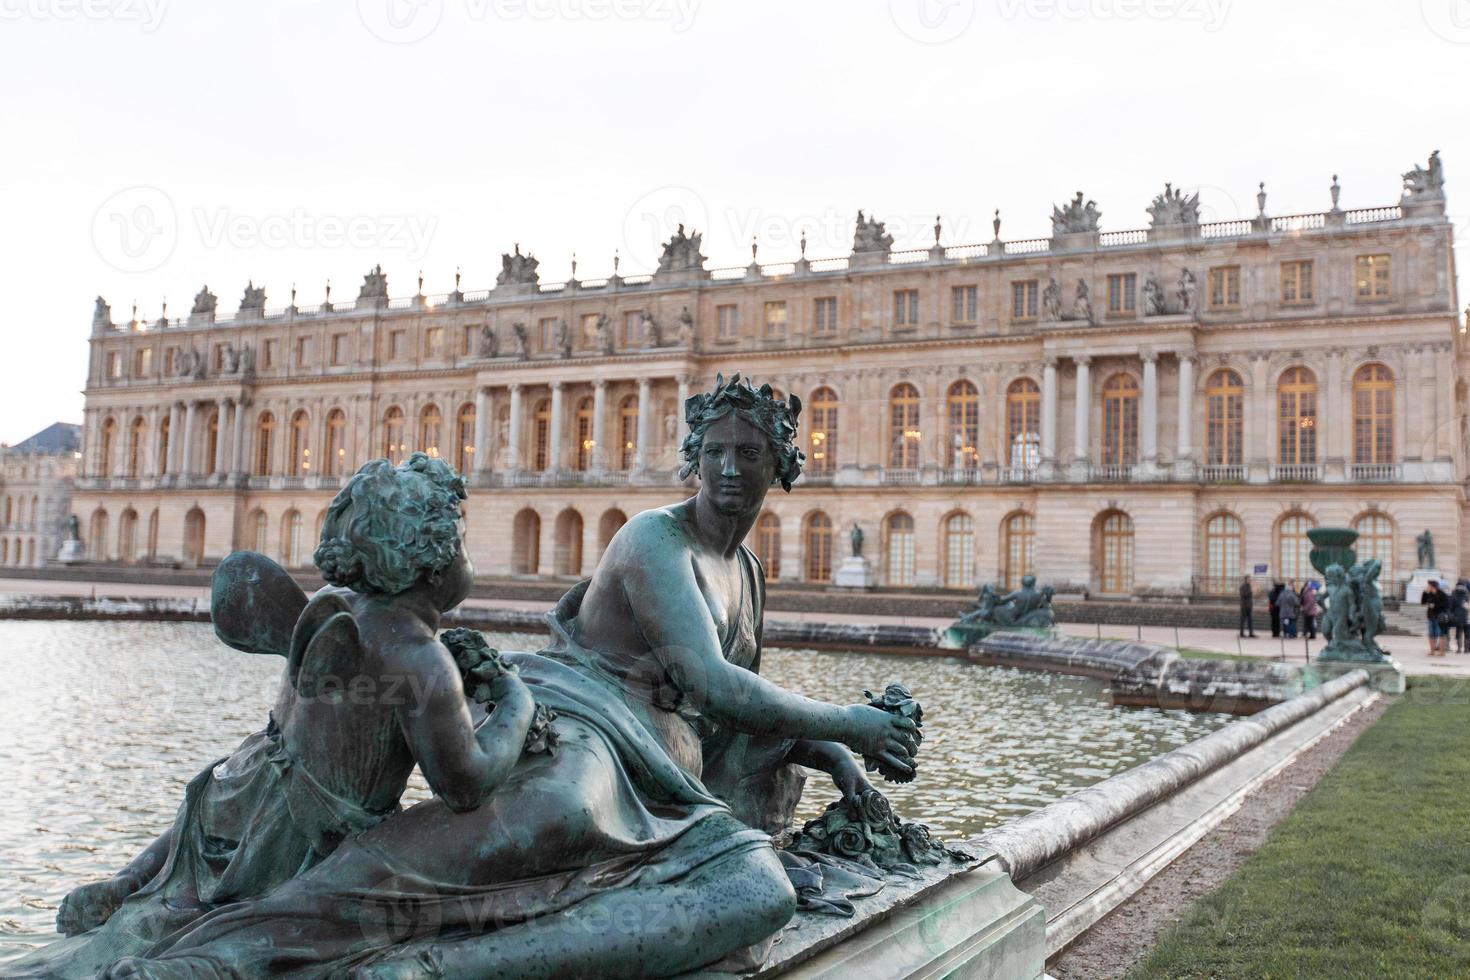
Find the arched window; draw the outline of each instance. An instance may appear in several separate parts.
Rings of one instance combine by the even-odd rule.
[[[221,419],[221,414],[217,408],[210,412],[206,427],[206,444],[204,457],[202,461],[202,472],[206,475],[213,475],[216,471],[216,457],[219,446]]]
[[[944,583],[947,588],[970,588],[974,585],[975,541],[973,518],[968,513],[958,512],[951,515],[944,520]]]
[[[474,402],[466,402],[460,407],[457,417],[456,445],[457,449],[455,465],[460,473],[470,473],[474,467],[476,416],[476,408]]]
[[[346,454],[346,415],[341,408],[330,410],[326,422],[326,440],[324,465],[329,476],[339,477],[345,474],[347,465]]]
[[[184,520],[183,551],[184,564],[195,567],[202,562],[205,554],[205,516],[202,510],[196,506],[187,513]]]
[[[163,413],[159,423],[159,436],[156,463],[156,471],[161,475],[166,475],[170,473],[169,462],[169,454],[171,434],[171,413]]]
[[[127,475],[132,478],[139,478],[142,474],[146,440],[147,424],[145,419],[139,416],[132,423],[129,435]]]
[[[287,511],[282,517],[282,531],[281,552],[285,566],[289,568],[299,567],[304,563],[303,554],[303,522],[301,513],[294,508]]]
[[[1139,389],[1136,381],[1131,375],[1120,373],[1109,376],[1103,387],[1103,423],[1102,466],[1131,466],[1137,463]]]
[[[979,392],[971,381],[961,379],[949,387],[946,399],[948,414],[948,442],[950,450],[949,466],[955,469],[976,469],[979,459]]]
[[[912,384],[905,382],[897,385],[891,390],[889,399],[890,442],[889,466],[898,469],[913,469],[919,466],[921,442],[920,413],[920,399],[918,389]]]
[[[629,394],[620,401],[619,413],[620,469],[631,470],[635,466],[637,455],[637,437],[639,405],[637,395]]]
[[[118,558],[121,562],[131,563],[136,560],[136,532],[137,516],[136,511],[129,507],[120,514],[119,525]]]
[[[586,471],[591,469],[595,444],[593,439],[594,409],[594,400],[590,397],[584,397],[578,401],[575,413],[576,433],[576,440],[574,466],[577,471]]]
[[[779,516],[769,511],[758,517],[755,528],[755,545],[753,549],[763,568],[764,575],[767,581],[778,581],[780,575],[781,525]]]
[[[550,467],[551,404],[549,399],[541,399],[536,403],[533,414],[533,469],[538,472],[545,471]]]
[[[1118,594],[1131,592],[1133,587],[1134,551],[1134,531],[1130,516],[1122,511],[1107,511],[1097,520],[1097,552],[1098,586],[1100,592]]]
[[[1310,563],[1309,556],[1312,546],[1306,532],[1315,527],[1315,522],[1303,513],[1291,513],[1281,519],[1278,525],[1278,560],[1279,578],[1291,587],[1299,587],[1300,583],[1314,576],[1315,572]]]
[[[806,517],[804,532],[805,558],[805,581],[816,583],[830,582],[832,577],[832,521],[824,512],[816,511]]]
[[[569,508],[562,511],[556,519],[555,531],[554,564],[555,574],[562,576],[580,576],[582,568],[583,554],[583,535],[584,523],[579,511]]]
[[[1023,576],[1034,573],[1035,522],[1032,514],[1018,511],[1007,518],[1003,526],[1003,558],[1005,565],[1003,572],[1005,587],[1009,590],[1019,589]]]
[[[534,510],[527,508],[517,513],[513,522],[512,559],[512,573],[522,575],[536,575],[539,571],[540,517]]]
[[[33,537],[26,542],[26,555],[25,564],[28,566],[36,566],[36,541]]]
[[[1233,370],[1223,369],[1215,372],[1209,377],[1206,387],[1206,466],[1243,466],[1243,421],[1244,387],[1239,374]]]
[[[101,431],[98,462],[98,477],[107,477],[111,475],[112,458],[117,434],[117,424],[114,418],[109,417],[104,421]]]
[[[1232,514],[1220,513],[1209,518],[1205,525],[1205,591],[1214,594],[1229,594],[1235,591],[1241,575],[1244,534],[1242,522]]]
[[[1304,466],[1316,464],[1317,458],[1316,422],[1317,383],[1314,374],[1303,366],[1288,368],[1280,377],[1278,385],[1278,462],[1282,465]]]
[[[432,458],[438,458],[441,453],[443,422],[442,414],[436,405],[431,403],[423,407],[420,414],[419,437],[419,449]]]
[[[391,406],[384,415],[384,456],[395,466],[405,460],[409,454],[406,433],[406,419],[403,409],[398,406]]]
[[[599,520],[599,551],[605,551],[610,544],[616,534],[627,522],[626,514],[621,509],[613,508],[605,512]]]
[[[255,464],[254,473],[258,476],[270,476],[272,468],[271,464],[275,423],[273,415],[269,410],[260,414],[257,425],[255,452]]]
[[[1393,464],[1394,460],[1394,378],[1386,366],[1374,363],[1362,366],[1355,372],[1353,380],[1353,407],[1354,463],[1360,466]]]
[[[814,475],[831,474],[837,467],[838,401],[836,393],[829,387],[820,387],[811,394],[810,447],[808,469]]]
[[[255,510],[252,515],[247,526],[251,535],[251,549],[261,554],[268,554],[268,523],[266,515],[262,510]]]
[[[1354,547],[1358,562],[1364,562],[1375,558],[1381,563],[1380,586],[1386,589],[1393,580],[1393,566],[1395,530],[1392,520],[1382,512],[1370,511],[1358,517],[1352,527],[1360,533]]]
[[[912,516],[904,512],[895,512],[887,517],[884,524],[887,584],[893,586],[913,586],[915,577],[915,545],[914,522]]]
[[[4,501],[4,524],[8,526],[13,523],[14,513],[14,502],[12,498],[7,496]]]
[[[298,410],[293,414],[290,427],[288,467],[288,475],[295,477],[310,475],[311,470],[311,452],[309,444],[309,416],[305,410]]]
[[[1010,467],[1016,477],[1033,473],[1040,463],[1040,434],[1041,392],[1035,381],[1029,378],[1021,378],[1009,383],[1006,396],[1007,442]]]

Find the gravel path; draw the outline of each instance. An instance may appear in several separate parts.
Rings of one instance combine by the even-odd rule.
[[[1107,980],[1122,977],[1146,956],[1160,934],[1178,921],[1196,899],[1214,890],[1260,848],[1272,831],[1355,741],[1386,709],[1388,702],[1382,699],[1357,713],[1250,795],[1238,810],[1161,872],[1125,903],[1103,918],[1050,965],[1047,973],[1058,980]]]

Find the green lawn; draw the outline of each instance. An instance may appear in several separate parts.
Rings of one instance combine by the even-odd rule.
[[[1369,728],[1245,865],[1218,890],[1196,903],[1129,978],[1470,978],[1470,692],[1442,685],[1416,685]]]

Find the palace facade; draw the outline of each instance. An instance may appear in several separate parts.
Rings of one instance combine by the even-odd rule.
[[[1358,551],[1384,560],[1384,581],[1401,582],[1415,567],[1415,534],[1433,530],[1443,571],[1454,573],[1470,541],[1465,476],[1466,357],[1438,156],[1407,174],[1398,204],[1359,210],[1330,211],[1272,217],[1262,188],[1255,217],[1201,224],[1196,199],[1165,186],[1144,230],[1101,232],[1096,205],[1081,196],[1054,210],[1050,239],[1002,241],[952,246],[897,252],[880,222],[860,214],[850,256],[707,270],[698,235],[674,231],[656,274],[543,284],[531,255],[507,254],[495,289],[390,299],[382,271],[369,272],[354,302],[272,310],[252,284],[233,319],[216,318],[214,295],[202,289],[188,318],[115,324],[100,297],[89,347],[83,469],[73,500],[92,561],[211,563],[235,548],[257,549],[292,567],[309,564],[326,505],[365,459],[423,451],[444,457],[469,476],[468,544],[480,574],[584,577],[627,515],[687,495],[677,476],[684,398],[734,370],[801,397],[806,473],[790,495],[774,490],[750,540],[773,580],[830,583],[856,523],[879,586],[972,588],[981,579],[1013,583],[1032,568],[1063,591],[1139,596],[1232,593],[1242,576],[1310,578],[1308,528],[1349,524],[1362,533]]]
[[[41,567],[55,559],[67,532],[68,519],[72,512],[71,495],[81,460],[81,425],[57,422],[14,446],[0,447],[0,567]]]

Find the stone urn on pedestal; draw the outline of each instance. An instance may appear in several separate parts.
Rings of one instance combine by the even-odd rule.
[[[1356,555],[1353,547],[1360,533],[1352,528],[1321,527],[1308,530],[1307,535],[1313,546],[1308,558],[1313,568],[1325,578],[1327,568],[1334,564],[1340,565],[1346,571],[1356,563]]]

